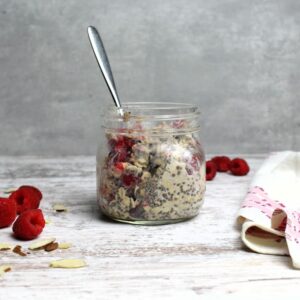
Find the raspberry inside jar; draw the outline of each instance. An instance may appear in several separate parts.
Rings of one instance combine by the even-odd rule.
[[[125,105],[126,111],[130,111],[130,118],[124,120],[118,116],[107,118],[104,125],[106,147],[99,147],[97,159],[97,188],[98,202],[102,212],[114,220],[131,223],[150,225],[172,223],[182,221],[193,217],[197,215],[202,204],[205,190],[205,156],[198,137],[199,127],[199,113],[198,108],[184,104],[140,103],[134,103]]]

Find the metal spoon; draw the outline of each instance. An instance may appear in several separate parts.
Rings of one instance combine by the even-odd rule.
[[[89,26],[87,30],[89,39],[96,59],[100,69],[106,82],[108,88],[110,92],[115,104],[118,109],[119,113],[123,116],[123,111],[119,97],[117,93],[117,91],[112,72],[108,58],[105,50],[104,45],[98,32],[96,28],[92,26]]]

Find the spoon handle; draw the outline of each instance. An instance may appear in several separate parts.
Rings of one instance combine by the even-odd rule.
[[[110,65],[104,46],[104,45],[98,32],[96,28],[92,26],[89,26],[87,30],[89,39],[95,56],[98,64],[100,68],[107,85],[110,92],[117,108],[121,109],[121,104],[117,92],[115,84]]]

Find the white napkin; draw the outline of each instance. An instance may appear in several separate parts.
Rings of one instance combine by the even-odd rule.
[[[290,255],[292,259],[294,267],[300,269],[300,152],[285,151],[272,154],[264,161],[261,167],[255,175],[247,195],[239,212],[239,221],[242,225],[241,237],[245,245],[254,251],[266,254]]]

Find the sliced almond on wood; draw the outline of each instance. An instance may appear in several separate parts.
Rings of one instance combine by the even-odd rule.
[[[53,207],[53,209],[57,212],[66,212],[67,210],[67,208],[62,204],[55,204]]]
[[[59,243],[58,248],[61,249],[68,249],[73,245],[70,243]]]
[[[14,247],[13,246],[7,243],[0,243],[0,251],[10,250]]]
[[[10,194],[16,191],[18,189],[16,188],[11,188],[4,190],[3,193],[6,194]]]
[[[84,260],[80,259],[61,259],[63,260],[59,260],[51,262],[49,266],[53,268],[79,268],[84,267],[86,266],[86,262]]]
[[[54,238],[47,238],[49,239],[39,240],[30,245],[29,248],[31,250],[39,250],[43,249],[49,244],[53,243],[56,239]]]
[[[58,243],[55,243],[53,242],[49,244],[44,247],[45,251],[50,252],[55,250],[58,249]]]
[[[26,256],[26,252],[25,254],[21,249],[23,248],[19,245],[18,245],[14,247],[12,251],[15,253],[20,255],[21,256]]]
[[[0,276],[7,272],[11,271],[11,269],[12,269],[10,265],[0,265]]]

